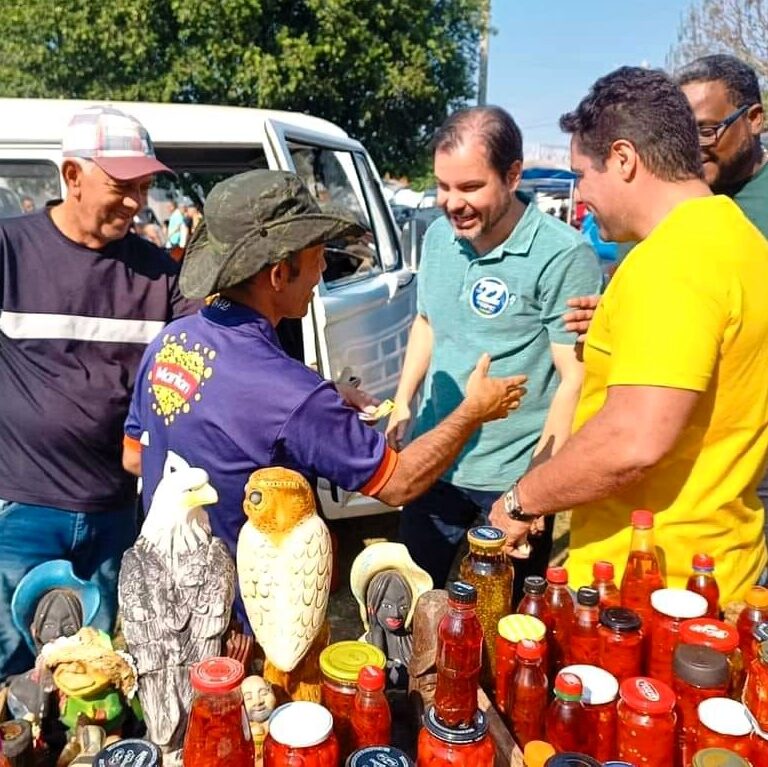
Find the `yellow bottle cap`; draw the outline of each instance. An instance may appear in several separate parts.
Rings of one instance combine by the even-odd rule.
[[[748,591],[745,602],[751,607],[764,608],[768,607],[768,588],[758,586],[754,586]]]
[[[525,746],[523,755],[524,767],[544,767],[548,759],[557,753],[552,745],[543,741],[534,740],[528,742]]]
[[[542,641],[546,634],[546,626],[542,621],[534,616],[523,614],[510,614],[500,619],[498,623],[498,632],[501,637],[506,640],[513,643],[517,643],[524,639],[536,641]]]
[[[362,667],[368,665],[376,666],[382,669],[386,668],[386,657],[380,649],[368,643],[352,640],[354,641],[341,641],[328,646],[320,654],[319,662],[322,673],[328,678],[339,683],[350,684],[356,684],[359,672]]]

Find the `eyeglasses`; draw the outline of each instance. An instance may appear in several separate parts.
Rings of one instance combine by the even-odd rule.
[[[717,144],[727,129],[749,109],[749,105],[743,105],[719,123],[715,125],[710,125],[698,126],[699,145],[703,147],[713,146]]]

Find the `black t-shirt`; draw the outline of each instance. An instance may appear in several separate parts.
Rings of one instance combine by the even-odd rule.
[[[0,499],[88,512],[111,510],[135,493],[135,481],[120,466],[123,429],[136,373],[145,346],[170,320],[194,312],[200,304],[184,299],[177,288],[178,266],[163,250],[133,234],[95,251],[65,238],[45,211],[0,222]]]

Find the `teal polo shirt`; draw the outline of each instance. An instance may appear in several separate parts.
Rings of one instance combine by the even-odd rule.
[[[579,232],[530,203],[507,240],[483,257],[478,255],[469,241],[456,237],[446,217],[433,222],[425,236],[418,280],[418,312],[428,320],[433,332],[433,348],[414,434],[427,432],[451,413],[462,400],[467,381],[481,354],[488,351],[492,358],[490,374],[497,377],[522,374],[528,375],[527,391],[520,408],[504,420],[483,424],[442,479],[455,485],[473,489],[503,491],[526,470],[542,430],[551,401],[559,382],[550,351],[550,343],[573,344],[576,337],[565,329],[563,319],[567,298],[598,293],[603,281],[595,253]]]

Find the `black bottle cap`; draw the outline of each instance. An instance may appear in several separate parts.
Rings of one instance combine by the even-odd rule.
[[[355,751],[350,755],[345,763],[345,767],[383,767],[384,764],[388,767],[413,767],[414,763],[406,754],[399,749],[389,746],[371,746]]]
[[[608,628],[621,632],[639,631],[642,625],[641,619],[637,613],[630,609],[619,607],[609,607],[602,611],[600,617],[600,623]]]
[[[456,602],[467,604],[473,604],[477,602],[477,593],[475,588],[471,585],[462,581],[454,581],[448,585],[448,594],[450,599]]]
[[[545,578],[538,576],[529,576],[524,579],[523,589],[525,594],[540,595],[545,594],[547,586]]]
[[[708,689],[726,686],[729,678],[729,669],[727,660],[725,655],[713,649],[702,646],[679,644],[675,650],[673,658],[673,671],[676,676],[687,683],[696,687]]]
[[[580,587],[577,592],[577,601],[579,605],[591,607],[597,606],[599,603],[599,593],[597,589],[590,587]]]
[[[133,739],[126,739],[111,744],[100,751],[93,760],[94,767],[159,767],[162,763],[161,754],[157,746],[147,740]]]
[[[431,704],[424,714],[424,726],[433,736],[442,741],[454,744],[468,744],[479,740],[485,736],[490,726],[487,717],[479,708],[476,712],[471,723],[467,726],[450,727],[442,722],[438,717],[435,706]]]
[[[587,755],[573,752],[564,752],[552,756],[545,762],[545,767],[601,767],[601,762]]]

